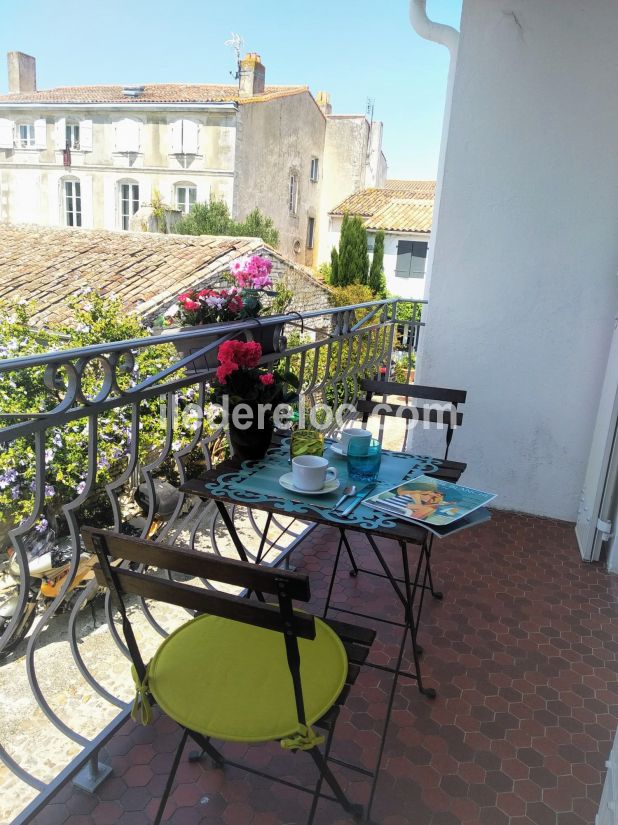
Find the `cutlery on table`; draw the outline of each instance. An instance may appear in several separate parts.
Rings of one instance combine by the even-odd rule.
[[[348,497],[353,496],[356,492],[356,486],[353,484],[346,486],[343,490],[343,494],[337,502],[332,509],[337,510],[341,505]]]
[[[359,490],[355,495],[352,502],[342,511],[341,515],[349,515],[363,500],[377,486],[377,482],[372,482]]]

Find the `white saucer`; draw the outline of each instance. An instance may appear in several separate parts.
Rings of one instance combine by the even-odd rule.
[[[344,457],[347,457],[347,452],[343,452],[342,448],[337,444],[330,444],[329,446],[332,452],[337,455]]]
[[[314,491],[309,491],[298,489],[293,482],[293,472],[289,472],[279,477],[279,484],[287,490],[304,495],[321,495],[333,492],[339,488],[340,484],[339,480],[335,478],[327,481],[322,489]]]

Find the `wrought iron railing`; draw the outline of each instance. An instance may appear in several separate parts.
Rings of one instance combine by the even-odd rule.
[[[22,393],[24,386],[44,387],[38,409],[28,409],[26,402],[0,414],[0,489],[11,490],[17,508],[1,515],[0,560],[5,572],[0,595],[0,680],[4,693],[0,719],[0,789],[12,790],[0,796],[14,799],[13,811],[0,801],[0,819],[4,821],[25,807],[17,821],[26,822],[58,787],[85,765],[86,783],[102,775],[95,753],[126,717],[131,688],[124,645],[115,626],[111,603],[97,599],[97,585],[80,550],[79,527],[88,521],[149,536],[155,531],[155,540],[187,543],[209,552],[228,553],[224,534],[208,506],[175,491],[184,480],[217,462],[227,449],[224,434],[212,421],[187,413],[196,404],[208,407],[208,373],[191,371],[197,357],[215,350],[222,341],[241,335],[250,337],[258,326],[276,332],[282,348],[264,357],[264,363],[275,363],[299,375],[302,397],[307,405],[354,403],[363,377],[409,375],[417,348],[423,302],[392,300],[218,326],[216,342],[208,331],[178,332],[0,361],[0,381]],[[281,519],[264,555],[269,564],[281,564],[312,525]],[[144,643],[154,645],[180,618],[161,606],[135,602]],[[65,544],[66,566],[49,584],[47,597],[41,596],[41,580],[34,577],[38,552]],[[234,515],[248,539],[260,533],[259,515],[247,511]],[[189,335],[202,339],[199,351],[182,358],[173,346]],[[31,745],[26,746],[28,724],[32,725]]]

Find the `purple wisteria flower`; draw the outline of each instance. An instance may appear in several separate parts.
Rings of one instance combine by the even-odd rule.
[[[18,477],[18,474],[16,470],[12,468],[10,468],[0,475],[0,490],[5,489],[16,481]]]
[[[48,529],[49,525],[48,521],[44,518],[42,518],[34,528],[37,532],[41,534],[43,533]]]

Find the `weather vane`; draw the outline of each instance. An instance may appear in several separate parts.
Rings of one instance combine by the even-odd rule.
[[[240,65],[241,53],[243,46],[243,38],[237,33],[231,32],[231,37],[223,43],[225,45],[233,49],[236,55],[237,69],[235,73],[231,71],[229,72],[238,80],[240,76]]]

